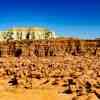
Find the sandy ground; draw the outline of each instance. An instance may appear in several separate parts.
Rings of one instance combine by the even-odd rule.
[[[0,100],[62,100],[60,99],[64,100],[68,100],[66,99],[70,100],[71,97],[67,96],[68,95],[63,95],[57,94],[54,90],[40,89],[27,90],[23,90],[19,89],[20,90],[16,89],[17,90],[13,89],[15,90],[3,91],[0,93]]]
[[[55,60],[53,59],[38,59],[36,62],[34,61],[38,66],[34,67],[36,68],[36,72],[38,73],[39,67],[41,72],[42,67],[45,69],[44,73],[43,71],[43,76],[45,73],[45,77],[43,77],[40,79],[36,78],[32,78],[32,89],[26,89],[22,87],[18,86],[17,88],[13,87],[9,87],[8,85],[9,77],[4,73],[6,68],[11,69],[12,73],[14,69],[16,73],[18,73],[18,70],[16,70],[15,69],[19,68],[19,74],[21,70],[22,72],[23,70],[21,64],[27,63],[26,64],[24,67],[26,68],[25,71],[27,71],[29,67],[28,64],[28,62],[30,66],[31,62],[30,61],[32,60],[24,58],[25,59],[19,59],[9,58],[0,59],[1,63],[1,73],[0,73],[2,77],[0,79],[0,100],[99,100],[95,94],[93,93],[88,93],[84,95],[84,94],[80,96],[76,96],[76,94],[72,94],[64,93],[64,89],[65,91],[67,87],[62,85],[67,84],[66,80],[69,78],[70,73],[74,72],[76,76],[78,76],[79,77],[77,81],[75,82],[78,82],[82,84],[83,82],[88,80],[90,84],[95,84],[95,82],[93,81],[100,82],[100,75],[99,71],[100,61],[99,63],[100,59],[98,57],[94,59],[94,57],[87,58],[79,57],[72,57],[72,56],[65,59],[60,58],[63,60],[57,59],[55,57]],[[54,85],[54,77],[48,77],[47,72],[48,74],[50,69],[51,71],[51,75],[53,71],[54,72],[53,75],[57,75],[56,74],[59,76],[59,74],[60,73],[55,73],[60,71],[65,75],[67,75],[67,77],[61,78],[59,79],[58,77],[58,81],[56,80],[58,84],[59,85]],[[59,63],[60,67],[59,66],[55,66],[53,68],[55,69],[53,69],[50,67],[48,70],[44,63],[42,66],[41,64],[41,69],[40,66],[41,62],[55,63],[56,60],[57,61],[56,65]],[[65,61],[65,64],[67,64],[67,67],[60,64]],[[18,67],[16,68],[15,67],[13,64],[18,64]],[[45,82],[48,78],[49,82],[45,83]],[[97,71],[98,73],[98,77],[94,74],[96,74]],[[78,68],[83,68],[81,71]],[[77,75],[77,72],[79,72],[79,75]],[[84,72],[86,74],[84,74],[80,72]],[[72,87],[73,90],[76,87]],[[88,68],[91,66],[91,69]],[[99,95],[100,93],[100,92],[98,92]],[[65,71],[66,73],[66,74],[64,73]],[[100,91],[100,89],[98,89],[99,91]],[[55,68],[55,67],[56,67],[56,71]],[[76,67],[77,65],[78,67]],[[75,69],[77,68],[77,70]],[[98,71],[97,69],[98,67]],[[61,68],[63,69],[60,69]]]
[[[73,100],[70,98],[72,97],[58,92],[57,89],[58,88],[48,88],[42,87],[44,88],[40,87],[35,87],[32,89],[27,89],[19,88],[9,87],[7,86],[5,81],[3,80],[1,80],[0,83],[0,100]]]
[[[65,89],[59,86],[54,86],[54,87],[49,85],[49,84],[43,87],[44,86],[39,86],[39,82],[40,83],[43,81],[39,81],[41,82],[34,80],[34,85],[33,89],[18,88],[12,87],[7,86],[7,80],[4,80],[0,79],[0,100],[100,100],[93,94],[91,94],[87,96],[86,95],[78,97],[75,97],[75,95],[69,94],[64,94],[61,92]],[[35,84],[37,83],[38,85],[36,86]]]

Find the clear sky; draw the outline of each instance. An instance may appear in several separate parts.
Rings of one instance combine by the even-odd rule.
[[[70,36],[84,38],[91,38],[100,37],[100,0],[0,0],[0,30],[2,30],[8,28],[19,26],[34,26],[45,27],[50,29],[56,32],[58,36]]]

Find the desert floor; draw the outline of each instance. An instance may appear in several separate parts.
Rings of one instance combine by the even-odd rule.
[[[100,57],[98,57],[92,56],[88,57],[69,56],[65,58],[61,58],[57,59],[58,58],[50,59],[39,59],[35,61],[31,61],[35,59],[31,59],[23,58],[18,59],[12,58],[5,58],[0,59],[1,64],[0,71],[0,100],[100,100],[99,97],[100,99]],[[5,73],[7,69],[9,71],[12,72],[14,71],[17,75],[21,74],[22,76],[21,80],[18,76],[20,82],[27,79],[24,79],[23,75],[29,77],[27,75],[27,73],[25,75],[20,73],[21,72],[25,71],[26,72],[28,71],[30,67],[30,65],[33,69],[33,76],[34,76],[34,74],[44,75],[44,77],[38,78],[38,77],[32,77],[32,89],[27,89],[24,87],[23,86],[25,85],[19,85],[16,89],[16,87],[9,86],[9,84],[8,83],[11,78],[12,75],[8,75],[11,77],[9,78]],[[66,93],[63,91],[67,89],[66,83],[67,84],[69,78],[72,78],[76,83],[76,85],[71,85],[73,86],[70,88],[74,91],[70,94]],[[82,95],[78,96],[80,95],[77,96],[75,91],[78,89],[76,86],[77,85],[81,86],[80,85],[81,83],[83,88],[82,93],[83,91]],[[89,82],[93,91],[96,91],[96,93],[95,92],[91,92],[87,93],[86,91],[87,89],[86,84],[83,83]],[[48,64],[52,64],[52,67],[48,67],[47,63],[48,61]],[[37,66],[33,66],[34,62]],[[77,78],[76,80],[74,77],[75,75]],[[97,92],[99,96],[97,98],[97,93],[96,95]],[[63,77],[59,76],[61,75],[65,76]],[[57,75],[58,78],[55,78],[56,76]],[[84,90],[84,86],[85,88],[85,93]],[[53,75],[55,75],[55,76],[51,77]],[[45,61],[46,63],[46,64],[44,63]],[[51,76],[49,76],[47,75],[51,75]],[[23,82],[22,82],[23,84],[25,83]],[[98,87],[96,86],[99,85]],[[29,72],[31,72],[30,70]],[[50,70],[50,74],[49,72]],[[48,83],[47,81],[48,79]],[[57,85],[56,83],[57,81]],[[63,64],[64,63],[66,64]],[[40,72],[42,73],[39,73]],[[70,76],[71,75],[73,76]]]
[[[34,80],[34,85],[33,89],[18,88],[6,86],[8,85],[6,83],[8,82],[5,80],[1,80],[0,83],[0,100],[100,100],[93,94],[89,94],[88,96],[86,95],[82,96],[78,96],[78,97],[73,94],[64,94],[61,92],[65,89],[59,86],[50,86],[49,84],[44,86],[40,86],[39,83],[43,82],[42,81],[42,80],[38,82],[39,81]],[[38,85],[36,86],[37,83]]]
[[[42,87],[37,87],[37,86],[32,89],[27,89],[19,88],[11,87],[7,86],[5,81],[4,80],[0,80],[0,100],[72,100],[72,96],[70,95],[68,95],[60,93],[61,92],[57,90],[61,90],[59,89],[55,87],[56,88],[52,87],[50,89],[50,86]]]

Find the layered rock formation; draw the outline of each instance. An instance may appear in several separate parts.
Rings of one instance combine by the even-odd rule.
[[[100,41],[99,39],[93,40],[83,40],[68,38],[54,38],[56,39],[42,40],[28,40],[16,41],[18,40],[2,41],[0,43],[0,56],[15,56],[16,50],[19,49],[20,49],[21,53],[21,56],[34,56],[41,57],[58,56],[66,56],[68,54],[76,55],[91,54],[96,55],[100,55],[99,52],[100,54]]]
[[[54,38],[55,36],[55,32],[53,32],[47,29],[43,28],[35,27],[30,27],[32,28],[28,27],[27,28],[25,27],[20,27],[18,28],[13,28],[3,31],[0,32],[0,41],[13,40],[20,40],[20,41],[25,39],[32,40],[47,39]]]

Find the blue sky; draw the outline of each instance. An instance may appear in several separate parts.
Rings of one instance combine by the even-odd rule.
[[[26,26],[26,27],[30,26],[45,27],[50,29],[56,32],[58,36],[64,36],[71,37],[69,36],[84,38],[93,38],[100,37],[100,0],[0,0],[0,30],[4,30],[4,29],[18,26]]]

